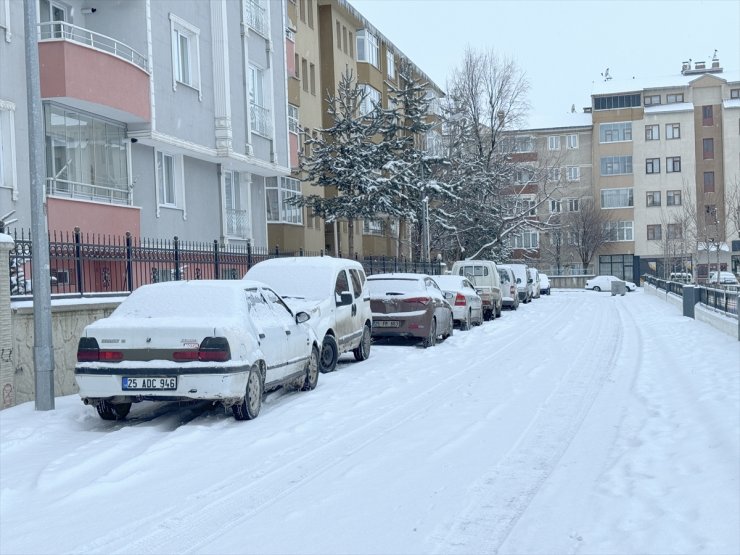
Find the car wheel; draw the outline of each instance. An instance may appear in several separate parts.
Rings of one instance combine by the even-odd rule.
[[[597,292],[600,292],[601,290],[599,286],[595,286],[594,288],[593,286],[593,290]]]
[[[96,409],[100,417],[104,420],[121,420],[125,418],[131,410],[131,402],[114,404],[106,400],[101,400],[96,405]]]
[[[470,329],[471,325],[472,317],[471,310],[469,309],[464,319],[461,321],[460,326],[461,331],[466,331]]]
[[[304,391],[309,391],[315,389],[318,381],[319,369],[319,353],[318,348],[314,346],[311,353],[306,369],[306,374],[301,390]]]
[[[237,420],[250,420],[257,417],[261,408],[263,392],[263,385],[262,378],[259,366],[255,365],[250,369],[247,381],[245,395],[240,403],[232,406],[233,417]]]
[[[353,350],[354,357],[356,361],[363,361],[369,358],[370,351],[372,342],[371,331],[370,327],[367,325],[365,325],[363,331],[363,335],[359,346]]]
[[[451,314],[450,315],[449,320],[449,324],[447,332],[442,335],[442,339],[446,339],[452,336],[454,332],[454,321]]]
[[[500,318],[502,314],[502,308],[503,304],[501,300],[501,303],[498,304],[496,312],[496,317]]]
[[[517,310],[519,305],[519,301],[518,296],[512,305],[512,310]]]
[[[320,358],[320,371],[323,373],[331,372],[335,370],[339,354],[338,347],[336,340],[332,335],[326,335],[323,340]]]
[[[432,347],[436,344],[437,336],[436,319],[433,317],[430,327],[429,335],[421,341],[424,348]]]

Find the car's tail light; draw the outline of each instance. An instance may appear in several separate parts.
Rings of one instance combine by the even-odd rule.
[[[199,350],[183,350],[181,351],[174,351],[172,356],[174,361],[179,362],[183,362],[194,361],[199,360]]]
[[[78,362],[97,362],[99,359],[99,347],[96,338],[81,337],[78,344],[77,359]]]
[[[455,302],[455,306],[466,306],[466,301],[465,296],[459,293],[456,294]]]
[[[104,362],[117,362],[122,361],[124,357],[123,352],[119,351],[99,351],[99,361]]]
[[[205,362],[224,362],[230,360],[231,356],[229,343],[227,339],[223,337],[206,337],[201,343],[198,353],[198,360]]]
[[[408,303],[417,303],[426,305],[427,304],[431,302],[431,298],[429,297],[411,297],[413,298],[408,298],[404,300]]]

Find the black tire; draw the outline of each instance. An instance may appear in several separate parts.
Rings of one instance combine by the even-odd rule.
[[[512,305],[511,310],[517,310],[519,305],[519,301],[518,296],[515,301]]]
[[[363,361],[369,358],[370,351],[372,343],[372,339],[371,330],[369,326],[365,324],[363,331],[363,335],[360,344],[357,348],[353,349],[353,354],[356,361]]]
[[[319,353],[318,348],[314,346],[311,353],[309,360],[306,367],[306,373],[304,381],[300,391],[309,391],[315,389],[318,383],[319,369]]]
[[[472,323],[472,313],[471,309],[469,309],[465,317],[465,319],[461,320],[460,325],[460,330],[462,331],[466,331],[470,330]]]
[[[488,321],[492,319],[492,311],[484,310],[483,313],[483,319],[484,321]]]
[[[498,306],[496,312],[496,317],[499,318],[500,318],[502,314],[502,310],[503,302],[501,302]]]
[[[255,419],[258,415],[261,408],[264,386],[262,377],[258,364],[250,368],[246,388],[245,395],[240,403],[232,406],[232,410],[234,418],[239,421]]]
[[[433,318],[430,327],[430,331],[428,336],[422,340],[422,347],[427,348],[432,347],[436,345],[437,337],[437,333],[436,320],[437,319]]]
[[[599,292],[601,291],[601,288],[597,286],[596,285],[593,289],[594,291]]]
[[[106,400],[101,400],[96,405],[96,409],[101,419],[110,421],[115,420],[124,420],[130,411],[132,402],[113,404]]]
[[[339,349],[335,338],[331,335],[326,335],[323,340],[319,363],[319,368],[322,373],[326,373],[335,371],[339,355]]]

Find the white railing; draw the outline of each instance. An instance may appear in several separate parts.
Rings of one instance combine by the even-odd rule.
[[[247,237],[247,230],[248,218],[246,210],[226,209],[226,219],[227,235],[233,237],[239,237],[243,238]]]
[[[122,188],[91,184],[51,178],[47,178],[47,194],[50,195],[69,197],[79,199],[83,199],[114,204],[123,204],[127,205],[131,204],[131,194],[129,188]]]
[[[252,131],[268,138],[272,138],[272,128],[271,113],[270,109],[252,103],[250,106],[250,119]]]
[[[259,3],[252,0],[246,2],[246,19],[248,26],[264,36],[267,36],[267,26],[266,11]]]
[[[39,41],[47,41],[61,39],[87,46],[100,51],[105,52],[136,65],[146,72],[149,73],[147,58],[129,46],[113,38],[61,21],[39,23]]]

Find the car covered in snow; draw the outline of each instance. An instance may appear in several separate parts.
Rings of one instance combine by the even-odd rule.
[[[482,301],[475,288],[471,282],[463,276],[455,275],[440,275],[433,278],[441,289],[452,308],[454,322],[458,325],[461,330],[465,331],[470,329],[472,325],[481,325],[483,322],[483,316]]]
[[[275,258],[262,261],[250,268],[245,277],[265,283],[274,289],[293,310],[307,312],[311,317],[308,323],[314,330],[321,346],[320,361],[320,370],[325,373],[335,370],[340,355],[351,351],[357,361],[366,360],[370,355],[372,324],[372,313],[365,272],[361,264],[355,260],[326,256]]]
[[[254,419],[259,413],[264,392],[288,385],[304,390],[312,390],[317,386],[319,347],[314,330],[305,323],[311,317],[305,312],[294,313],[276,293],[264,284],[245,280],[202,280],[165,282],[141,286],[135,290],[110,315],[87,326],[79,340],[75,377],[83,403],[95,406],[100,417],[106,420],[124,419],[134,402],[145,401],[211,400],[231,409],[236,420]]]
[[[635,291],[637,287],[636,284],[630,281],[623,280],[615,276],[605,275],[597,276],[586,281],[585,289],[591,290],[599,292],[600,291],[611,292],[612,288],[612,282],[617,281],[624,281],[627,291]]]
[[[707,282],[707,284],[712,285],[722,285],[735,286],[739,285],[738,279],[732,272],[726,271],[720,271],[719,273],[716,271],[711,271],[709,275]]]
[[[502,306],[515,311],[518,307],[520,302],[519,298],[517,285],[515,276],[512,269],[506,265],[497,265],[500,278],[502,297]]]
[[[546,295],[550,295],[551,291],[551,287],[549,277],[545,274],[540,272],[539,276],[540,280],[540,288],[541,294]]]
[[[379,338],[395,337],[421,339],[424,347],[435,346],[440,335],[444,340],[453,334],[453,318],[452,309],[438,285],[431,276],[423,274],[406,273],[372,274],[368,279],[373,318],[372,336]]]

